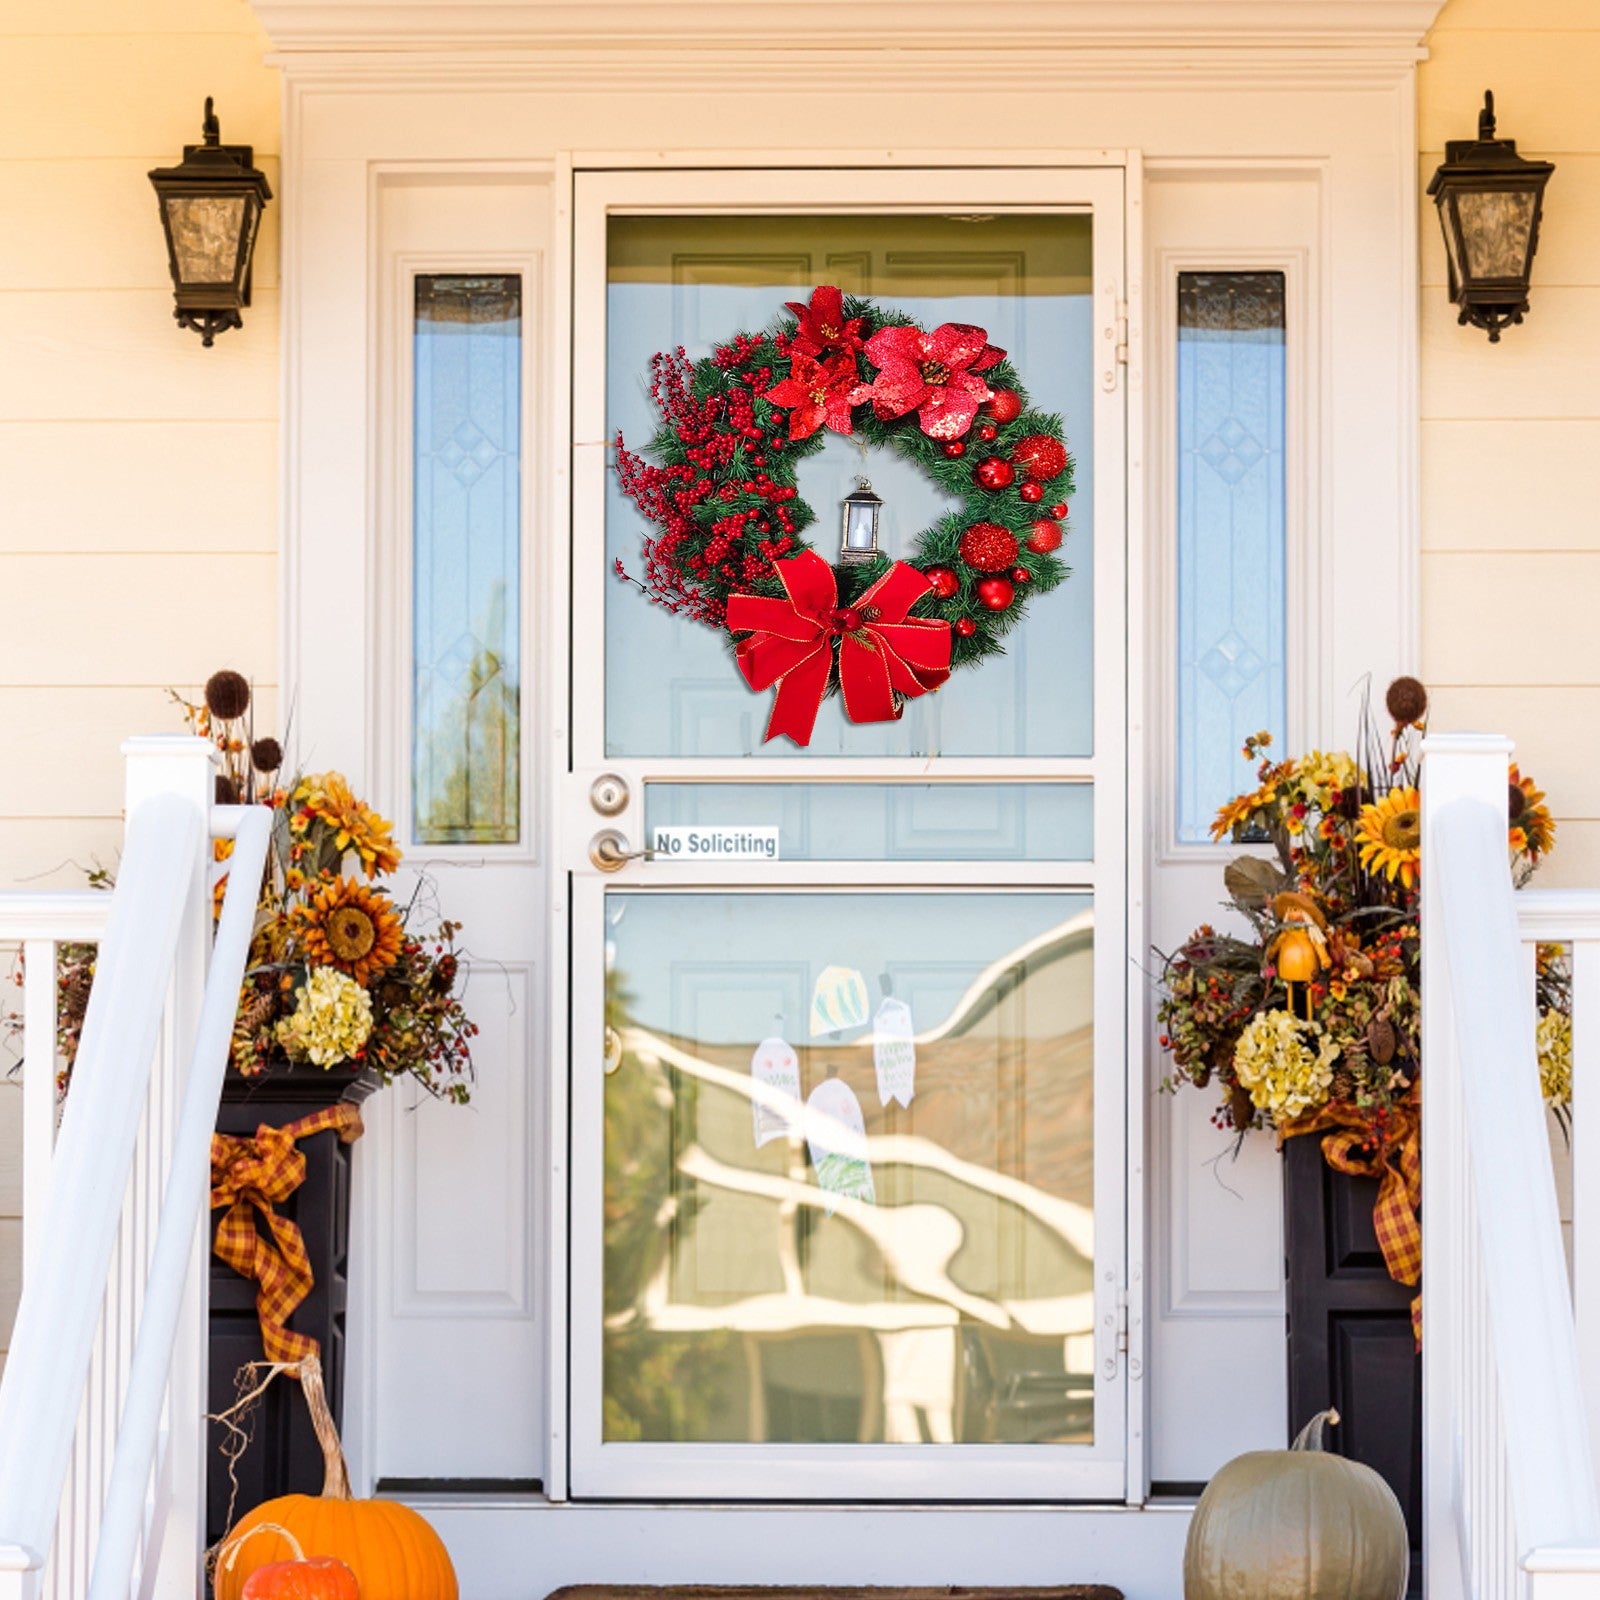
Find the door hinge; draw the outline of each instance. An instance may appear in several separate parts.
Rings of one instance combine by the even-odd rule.
[[[1129,1352],[1129,1308],[1127,1291],[1125,1287],[1117,1292],[1117,1346],[1118,1354],[1125,1359]]]
[[[1115,358],[1118,364],[1126,366],[1129,360],[1129,330],[1128,305],[1126,301],[1120,299],[1117,303],[1115,326]]]

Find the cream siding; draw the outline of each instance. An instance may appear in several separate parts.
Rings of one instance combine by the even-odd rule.
[[[1493,347],[1481,332],[1458,327],[1445,290],[1445,258],[1432,203],[1423,199],[1421,396],[1424,672],[1434,690],[1438,725],[1483,727],[1513,735],[1522,764],[1546,787],[1562,825],[1557,850],[1540,881],[1549,885],[1600,881],[1600,763],[1594,756],[1594,733],[1600,726],[1600,107],[1591,90],[1600,77],[1600,8],[1590,0],[1450,0],[1431,35],[1419,79],[1419,136],[1423,185],[1441,161],[1446,139],[1472,137],[1484,88],[1494,87],[1502,135],[1516,139],[1521,153],[1554,160],[1528,318]]]
[[[120,806],[120,740],[130,732],[176,729],[166,687],[195,687],[214,666],[232,664],[256,678],[268,708],[275,701],[278,334],[277,207],[269,206],[257,251],[253,309],[210,350],[173,323],[162,236],[147,170],[176,162],[184,142],[197,140],[204,96],[215,95],[226,140],[251,143],[274,188],[278,185],[279,75],[262,63],[268,42],[244,0],[0,0],[0,593],[0,723],[7,755],[0,767],[0,885],[78,885],[90,860],[114,861]],[[0,1081],[0,1351],[14,1305],[20,1259],[19,1090],[13,1079]]]

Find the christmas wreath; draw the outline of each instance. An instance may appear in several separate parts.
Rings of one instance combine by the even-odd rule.
[[[766,735],[808,744],[822,698],[837,689],[853,722],[894,720],[907,699],[938,689],[953,671],[1000,652],[1030,593],[1052,590],[1069,575],[1060,555],[1073,471],[1058,417],[1033,410],[1014,368],[981,328],[950,322],[928,331],[904,315],[822,285],[770,332],[738,333],[706,357],[691,362],[682,348],[652,357],[650,395],[662,419],[643,456],[617,438],[617,472],[622,489],[650,523],[642,581],[617,560],[616,573],[671,612],[727,632],[739,667],[752,689],[777,688]],[[797,493],[796,466],[823,447],[826,431],[856,436],[911,461],[961,505],[916,535],[907,561],[869,549],[844,549],[833,565],[803,536],[817,515]]]

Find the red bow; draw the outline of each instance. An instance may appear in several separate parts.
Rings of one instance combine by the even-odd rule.
[[[800,746],[807,745],[834,669],[833,641],[838,640],[838,675],[846,713],[856,723],[899,719],[903,700],[938,688],[950,676],[951,629],[948,621],[907,617],[911,605],[932,587],[923,573],[899,561],[850,606],[839,608],[833,568],[813,550],[795,557],[773,562],[788,599],[742,594],[729,596],[726,621],[732,633],[750,632],[736,647],[738,665],[754,691],[778,685],[765,739],[784,734]]]

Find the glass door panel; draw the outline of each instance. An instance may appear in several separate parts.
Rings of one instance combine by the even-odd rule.
[[[578,349],[596,353],[574,365],[572,768],[562,795],[562,837],[571,883],[569,1460],[573,1495],[649,1499],[1120,1499],[1126,1491],[1126,1370],[1118,1335],[1126,1261],[1127,836],[1124,497],[1124,406],[1113,356],[1121,265],[1122,172],[1109,169],[1042,172],[591,172],[576,178],[574,294]],[[898,723],[850,724],[830,699],[808,748],[762,743],[770,696],[750,693],[718,633],[654,607],[612,569],[637,566],[643,521],[617,488],[609,453],[618,431],[640,446],[653,430],[649,357],[682,344],[691,357],[776,317],[825,282],[925,320],[974,322],[1008,350],[1038,405],[1061,413],[1077,464],[1064,585],[1032,601],[1006,652],[909,705]],[[916,473],[837,438],[804,466],[799,489],[819,515],[807,536],[831,557],[843,497],[865,473],[885,500],[880,540],[893,557],[946,508]]]
[[[819,893],[679,894],[642,891],[606,895],[607,1017],[615,1036],[605,1086],[604,1431],[610,1441],[966,1444],[1094,1442],[1093,919],[1087,894]]]
[[[693,361],[742,330],[764,329],[823,282],[909,315],[930,329],[948,321],[975,324],[1009,354],[1038,408],[1061,415],[1077,468],[1063,553],[1074,575],[1057,590],[1030,598],[1025,624],[1008,636],[1005,656],[956,675],[946,691],[911,701],[898,722],[858,725],[846,721],[837,696],[827,701],[806,750],[780,738],[764,745],[768,696],[752,694],[733,669],[724,638],[656,606],[635,586],[614,581],[605,587],[605,753],[607,757],[836,756],[865,761],[886,756],[1088,756],[1093,753],[1094,591],[1093,219],[1086,211],[1027,214],[700,216],[625,215],[611,218],[607,232],[605,438],[642,447],[659,423],[647,383],[653,354],[681,346]],[[957,506],[896,454],[830,432],[822,451],[800,463],[798,494],[818,515],[804,536],[826,555],[836,553],[841,501],[865,475],[883,499],[879,543],[891,557],[907,557],[917,532]],[[639,571],[642,518],[610,474],[605,498],[605,570]]]

